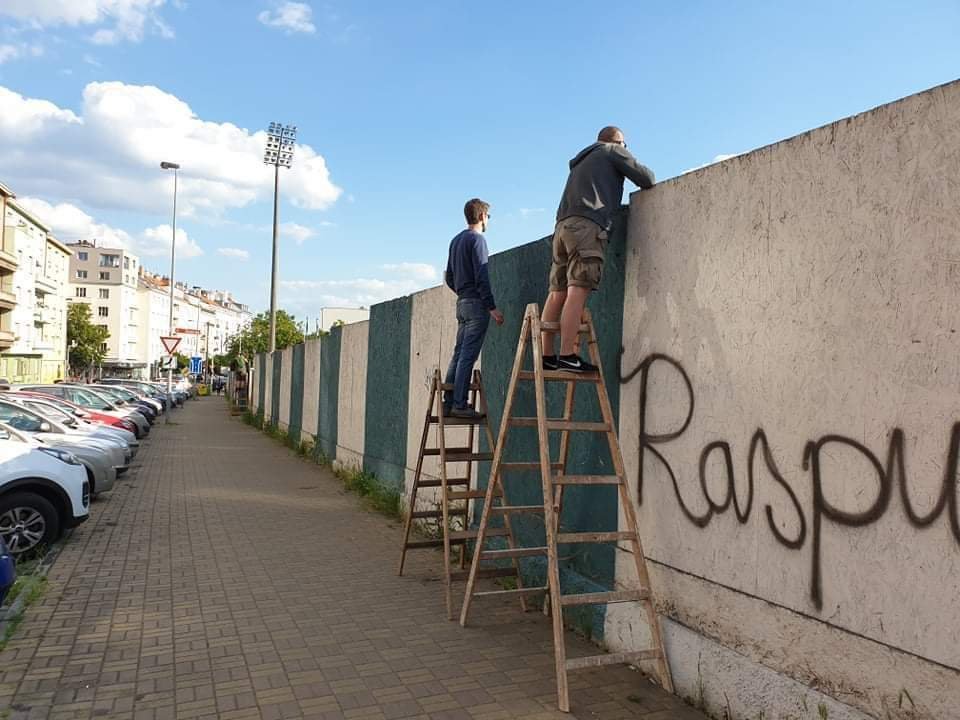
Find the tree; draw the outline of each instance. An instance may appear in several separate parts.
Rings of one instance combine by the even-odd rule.
[[[233,359],[239,357],[242,340],[242,353],[247,359],[252,358],[254,354],[265,352],[269,350],[269,312],[263,312],[255,317],[248,328],[238,337],[234,337],[231,341],[229,356]],[[277,310],[276,349],[280,350],[293,345],[303,342],[304,337],[293,316],[282,310]]]
[[[77,375],[87,374],[97,365],[103,362],[105,355],[101,348],[110,335],[106,327],[92,324],[90,306],[84,303],[74,303],[69,306],[67,320],[67,338],[69,350],[69,364],[72,374]]]

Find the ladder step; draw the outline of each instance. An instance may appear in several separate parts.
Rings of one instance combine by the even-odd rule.
[[[646,660],[654,660],[662,657],[662,652],[657,649],[647,649],[647,650],[607,654],[567,659],[565,664],[567,671],[616,664],[633,663]]]
[[[582,594],[562,595],[560,599],[561,605],[565,607],[569,606],[591,604],[601,604],[623,602],[638,602],[644,600],[649,599],[649,592],[644,590],[625,590],[623,591],[616,591],[589,593]]]
[[[432,539],[428,540],[424,540],[408,541],[405,546],[406,549],[414,549],[425,548],[442,547],[445,542],[441,539]]]
[[[553,483],[559,485],[617,485],[621,483],[621,477],[614,475],[610,476],[596,475],[559,475],[552,478]]]
[[[632,540],[636,537],[634,533],[621,531],[622,532],[599,532],[577,533],[558,533],[556,537],[558,543],[593,543],[602,542],[625,541]]]
[[[431,510],[429,511],[416,511],[410,514],[415,519],[432,518],[442,518],[444,514],[442,510]],[[467,510],[463,508],[450,508],[447,512],[447,516],[464,516],[467,514]]]
[[[486,497],[486,490],[482,489],[476,489],[478,490],[458,491],[448,491],[447,496],[448,500],[482,499]],[[502,496],[502,492],[499,488],[494,491],[494,497],[498,497]]]
[[[540,471],[540,463],[537,461],[532,461],[528,462],[502,462],[500,466],[500,471],[525,471],[529,470],[536,471]],[[564,464],[559,462],[552,462],[550,465],[551,469],[563,469]]]
[[[445,449],[446,455],[448,456],[453,453],[467,453],[472,452],[472,448],[466,447],[451,447]],[[424,456],[439,456],[441,452],[440,448],[425,448],[423,452]]]
[[[540,324],[541,330],[551,332],[559,332],[561,329],[559,322],[541,322]],[[590,329],[588,324],[581,324],[579,327],[579,334],[589,333]]]
[[[474,419],[472,418],[462,418],[451,416],[443,417],[443,423],[445,427],[456,426],[463,426],[478,425],[486,423],[486,416]],[[428,421],[432,424],[439,424],[439,418],[435,415],[431,415]]]
[[[608,432],[612,429],[609,424],[601,422],[591,422],[569,421],[558,419],[548,419],[546,423],[548,431],[578,431],[601,432]],[[510,425],[522,427],[537,427],[538,422],[536,417],[510,417]]]
[[[476,597],[504,595],[520,595],[542,593],[549,590],[549,586],[536,586],[530,587],[475,592],[472,594]]]
[[[446,391],[452,391],[456,388],[451,384],[443,383],[440,387],[441,390]],[[481,390],[480,384],[475,383],[471,383],[469,387],[470,390]]]
[[[446,449],[445,461],[449,463],[454,462],[481,461],[489,461],[493,459],[493,453],[475,453],[469,448],[457,447],[459,448],[450,448]],[[440,456],[440,449],[437,448],[424,449],[424,456]]]
[[[442,487],[442,482],[439,478],[435,480],[432,479],[428,480],[422,480],[416,485],[417,489],[429,487],[431,488]],[[468,478],[447,478],[447,486],[460,486],[469,485],[470,479]]]
[[[491,512],[514,513],[527,513],[544,512],[545,510],[544,505],[524,505],[522,506],[493,506],[490,508]]]
[[[480,552],[480,558],[488,560],[504,559],[542,555],[547,555],[547,547],[526,547],[524,548],[516,548],[497,550],[484,550]]]
[[[456,540],[460,541],[465,540],[476,539],[479,531],[475,530],[453,531],[449,533],[451,540]],[[485,533],[485,537],[504,537],[509,535],[509,530],[506,528],[488,528]]]
[[[545,381],[597,383],[601,380],[599,373],[574,373],[562,371],[552,371],[544,370],[542,374]],[[520,371],[517,376],[521,380],[533,381],[536,374],[532,371]]]
[[[478,568],[477,578],[492,578],[517,577],[517,570],[513,567],[505,568]],[[468,580],[469,574],[469,570],[458,570],[450,573],[451,580],[458,581]]]

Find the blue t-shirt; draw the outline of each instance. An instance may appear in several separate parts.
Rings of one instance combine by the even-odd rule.
[[[495,309],[496,305],[490,284],[488,273],[488,248],[483,234],[467,228],[452,239],[450,245],[445,278],[446,285],[456,292],[459,298],[480,299],[487,310]]]

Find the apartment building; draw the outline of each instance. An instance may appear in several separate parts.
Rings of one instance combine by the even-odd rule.
[[[15,195],[6,187],[0,186],[3,213],[2,246],[0,253],[0,376],[11,382],[49,382],[66,376],[67,366],[66,327],[66,296],[69,290],[68,277],[70,250],[53,237],[48,226],[15,201]]]
[[[126,249],[118,248],[98,247],[95,241],[83,240],[68,246],[74,252],[70,259],[69,275],[72,292],[69,303],[86,303],[90,308],[91,322],[107,328],[110,337],[104,344],[105,357],[102,366],[104,374],[143,377],[147,368],[146,349],[142,345],[140,326],[141,322],[138,283],[140,267],[139,258]]]

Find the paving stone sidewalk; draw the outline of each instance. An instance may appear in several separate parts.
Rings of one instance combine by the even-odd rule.
[[[564,719],[703,720],[702,716],[628,668],[615,666],[571,674],[571,715],[556,711],[550,624],[540,613],[520,614],[515,604],[482,602],[467,629],[446,620],[437,553],[413,552],[404,577],[395,576],[400,530],[397,524],[370,512],[327,471],[301,459],[275,441],[230,417],[221,398],[202,398],[173,414],[174,425],[157,425],[129,476],[111,493],[94,502],[90,520],[75,531],[50,572],[47,594],[33,606],[0,658],[0,718],[95,718],[124,719],[435,718],[439,720]],[[588,654],[589,647],[570,635],[570,654]]]

